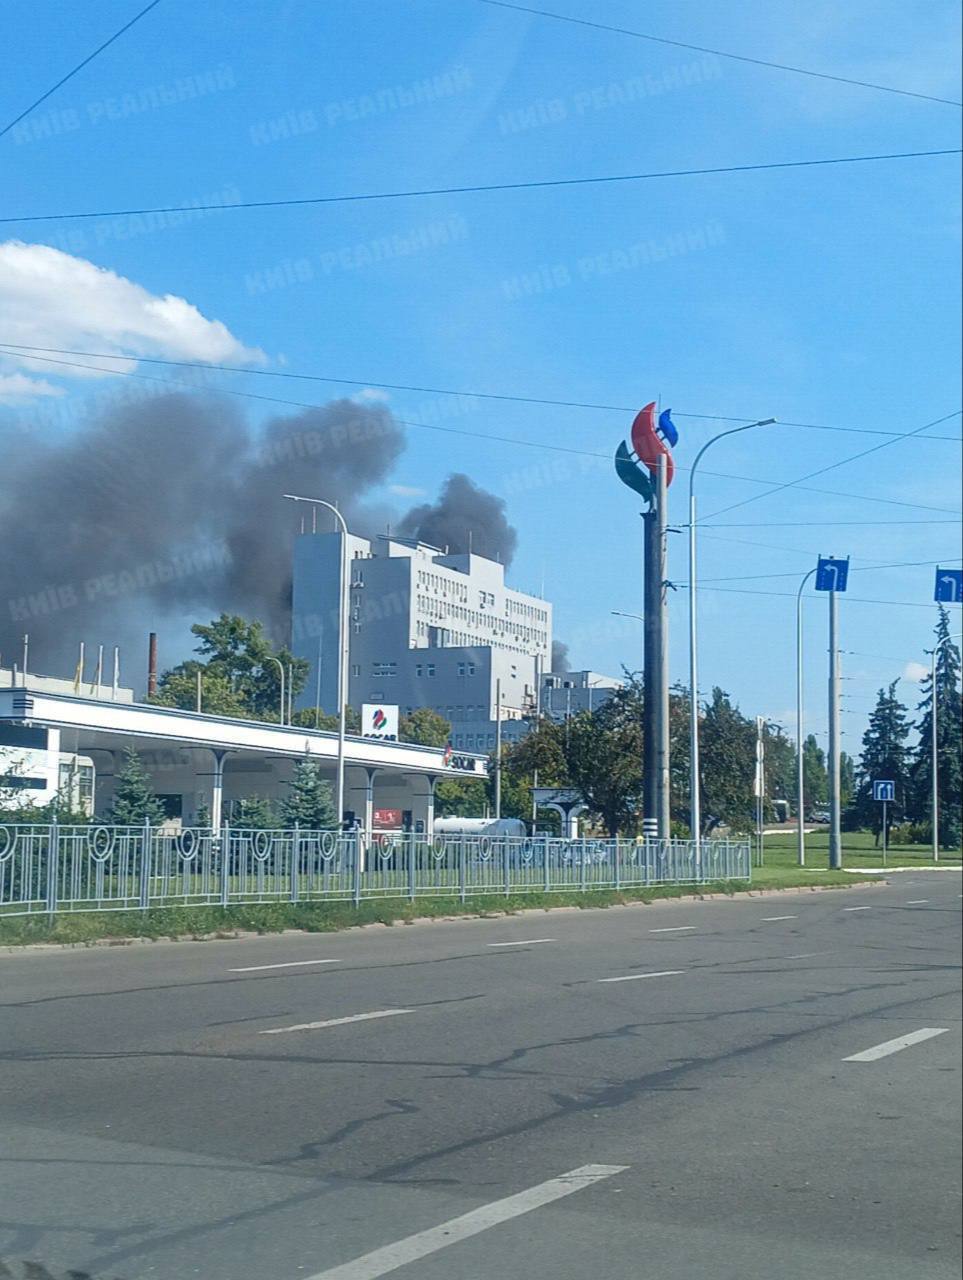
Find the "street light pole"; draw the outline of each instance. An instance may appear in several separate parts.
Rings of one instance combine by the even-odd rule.
[[[348,603],[347,582],[348,560],[348,529],[344,517],[332,503],[319,499],[286,494],[284,498],[297,502],[305,502],[325,508],[335,516],[342,533],[340,565],[339,598],[339,637],[338,700],[339,704],[336,800],[339,828],[344,819],[345,781],[345,745],[348,662]]]
[[[280,691],[280,724],[283,726],[285,722],[286,700],[285,695],[286,684],[285,679],[285,670],[283,664],[277,657],[269,656],[268,661],[274,662],[277,666],[279,671]]]
[[[698,865],[700,853],[701,833],[698,707],[697,613],[696,602],[696,574],[697,570],[695,477],[698,465],[706,451],[714,444],[728,436],[757,427],[775,424],[776,419],[772,418],[742,425],[717,434],[704,444],[695,457],[689,474],[689,525],[688,529],[689,575],[688,593],[689,613],[690,743],[690,839],[694,842],[695,856]]]
[[[931,771],[932,775],[931,816],[933,861],[939,861],[939,824],[938,801],[938,732],[937,709],[937,658],[940,650],[945,644],[962,637],[963,633],[955,633],[936,643],[931,656]]]
[[[797,757],[797,861],[799,866],[805,866],[804,792],[803,741],[803,643],[802,594],[806,584],[818,571],[814,567],[804,576],[797,591],[796,608],[796,735]]]

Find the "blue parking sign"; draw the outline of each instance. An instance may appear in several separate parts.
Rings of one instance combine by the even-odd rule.
[[[888,780],[877,780],[873,782],[873,797],[874,801],[885,802],[895,802],[895,782]]]
[[[815,590],[825,592],[830,591],[845,592],[848,578],[849,560],[819,556],[815,581]]]
[[[946,569],[938,567],[936,571],[934,596],[935,602],[946,603],[963,603],[963,569]]]

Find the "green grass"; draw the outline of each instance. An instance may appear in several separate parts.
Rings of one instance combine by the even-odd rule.
[[[481,895],[471,896],[463,903],[458,897],[424,896],[412,901],[402,897],[363,900],[357,908],[350,902],[252,904],[227,907],[179,907],[138,911],[64,913],[51,920],[44,915],[0,918],[0,947],[41,943],[80,944],[109,940],[229,937],[238,932],[272,933],[290,929],[311,932],[329,932],[365,924],[403,924],[419,918],[465,915],[490,915],[562,907],[595,908],[681,897],[739,893],[751,889],[776,889],[803,886],[853,886],[853,877],[843,872],[802,871],[776,852],[763,868],[754,868],[751,887],[743,881],[714,882],[703,886],[662,886],[625,890]]]
[[[863,831],[842,833],[842,853],[844,866],[863,867],[882,867],[882,846],[876,847],[872,833]],[[796,832],[788,830],[777,835],[767,835],[764,842],[766,864],[778,867],[796,865]],[[932,863],[932,851],[929,845],[890,843],[887,864],[892,866]],[[827,864],[829,835],[828,827],[821,827],[805,835],[807,866],[825,868]],[[940,862],[949,865],[961,865],[961,851],[940,850]]]

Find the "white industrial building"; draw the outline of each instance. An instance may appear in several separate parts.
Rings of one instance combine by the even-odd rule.
[[[386,536],[373,540],[349,535],[346,561],[350,594],[348,700],[356,708],[367,702],[397,704],[403,713],[419,707],[432,707],[451,722],[453,747],[488,752],[494,747],[496,713],[500,691],[503,722],[519,721],[534,711],[539,674],[549,668],[552,642],[552,606],[544,600],[506,587],[503,565],[472,553],[449,554],[418,541]],[[338,594],[342,533],[306,533],[297,538],[294,557],[292,612],[292,650],[310,663],[311,673],[298,705],[334,710],[338,704]]]

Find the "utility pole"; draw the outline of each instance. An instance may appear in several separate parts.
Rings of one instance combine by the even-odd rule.
[[[644,531],[644,578],[643,633],[644,643],[643,688],[643,834],[652,839],[659,835],[660,772],[659,767],[660,738],[659,715],[661,703],[659,651],[661,636],[660,606],[661,594],[661,556],[659,550],[659,515],[654,502],[642,516]]]
[[[756,716],[756,764],[754,786],[756,805],[757,856],[759,867],[764,864],[764,810],[765,788],[765,746],[764,733],[765,721],[764,717]]]
[[[796,608],[796,738],[797,760],[797,861],[799,866],[805,866],[805,785],[804,762],[803,715],[803,629],[802,594],[806,584],[818,570],[812,569],[803,578],[797,591]]]
[[[828,773],[830,812],[829,851],[829,869],[842,868],[840,785],[840,717],[839,692],[838,613],[837,590],[829,590],[829,728]]]
[[[501,681],[499,677],[496,681],[496,722],[495,745],[495,820],[501,819],[501,768],[502,726]]]
[[[671,833],[670,818],[670,744],[669,721],[668,648],[668,622],[666,570],[667,558],[667,459],[664,455],[659,458],[657,477],[658,601],[659,635],[658,654],[658,719],[657,774],[658,801],[657,806],[658,834],[661,839],[668,839]]]

